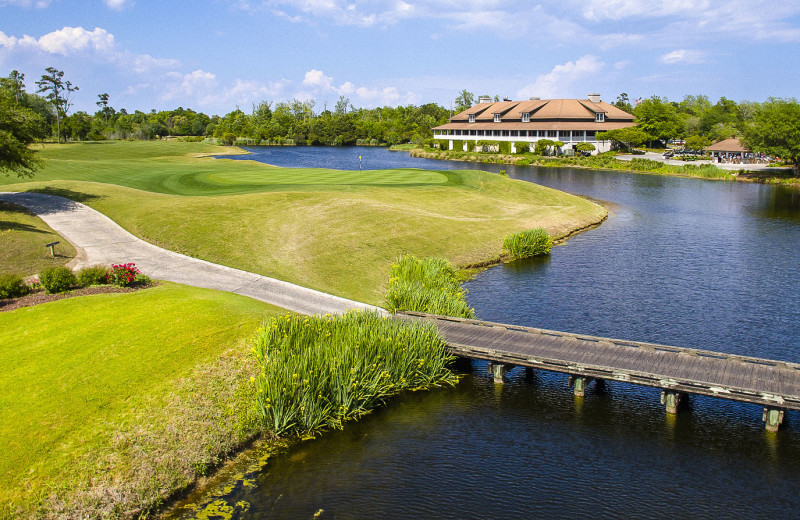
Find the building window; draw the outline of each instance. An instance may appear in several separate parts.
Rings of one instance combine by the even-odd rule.
[[[605,113],[599,112],[597,113],[596,114],[596,122],[604,122],[605,118],[604,119]]]
[[[530,122],[530,113],[523,113],[522,116],[522,121],[523,123],[527,123]]]
[[[501,122],[501,114],[494,114],[494,122],[497,123]]]
[[[552,137],[553,138],[557,138],[558,136],[558,132],[555,130],[548,130],[547,132],[547,136],[548,138]]]
[[[469,117],[469,123],[475,123],[475,114],[470,114]]]

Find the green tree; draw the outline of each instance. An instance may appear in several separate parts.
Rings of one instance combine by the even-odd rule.
[[[4,78],[0,78],[0,88],[7,90],[13,97],[17,105],[18,104],[22,103],[25,93],[24,74],[20,73],[16,70],[12,70],[8,77]]]
[[[654,95],[653,97],[643,100],[634,110],[638,127],[648,135],[650,141],[657,140],[661,140],[665,141],[678,136],[681,132],[682,128],[681,121],[674,106],[668,102]]]
[[[464,88],[455,99],[455,108],[454,106],[455,113],[459,113],[471,107],[475,104],[475,97],[473,93],[469,92]]]
[[[65,138],[68,136],[72,139],[85,140],[91,131],[92,127],[92,117],[84,111],[79,111],[62,119]]]
[[[349,104],[350,106],[350,101],[346,96],[340,95],[339,99],[335,105],[335,113],[339,115],[343,115],[347,113]]]
[[[633,108],[631,104],[627,93],[623,92],[617,98],[613,105],[618,108],[628,113],[633,113]]]
[[[103,114],[105,122],[108,122],[109,109],[113,110],[109,105],[109,93],[103,93],[98,95],[99,101],[95,103],[100,109]]]
[[[788,161],[792,164],[795,175],[800,175],[800,104],[794,99],[769,98],[756,112],[752,122],[746,127],[743,139],[744,144],[754,151],[776,156]]]
[[[536,141],[534,151],[535,155],[547,155],[549,147],[555,146],[556,142],[548,139],[541,139]]]
[[[685,144],[685,148],[692,150],[702,150],[711,144],[711,140],[704,136],[695,136],[686,137]]]
[[[41,161],[29,145],[33,143],[35,139],[43,137],[41,117],[30,109],[17,104],[14,88],[9,88],[5,83],[0,86],[0,172],[5,175],[15,173],[19,177],[31,177],[41,165]]]
[[[71,105],[70,98],[72,93],[79,90],[78,86],[73,86],[70,81],[63,81],[64,72],[58,70],[53,67],[48,67],[45,74],[36,83],[39,88],[37,93],[46,93],[45,98],[54,106],[55,110],[57,130],[57,142],[60,142],[60,122],[62,115],[66,116]]]
[[[608,140],[612,141],[616,148],[621,148],[629,149],[633,147],[642,145],[651,138],[647,133],[640,128],[636,127],[628,127],[626,128],[616,129],[603,132],[597,132],[595,136],[597,140],[603,141]]]

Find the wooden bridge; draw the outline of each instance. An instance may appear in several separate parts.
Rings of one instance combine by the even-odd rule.
[[[612,380],[662,388],[661,399],[668,413],[677,413],[680,404],[687,394],[697,394],[756,404],[764,407],[763,419],[768,430],[776,432],[782,423],[785,410],[800,410],[800,364],[769,360],[709,351],[605,338],[413,312],[405,312],[397,315],[404,319],[431,321],[437,325],[451,352],[458,357],[490,361],[489,369],[497,382],[502,382],[504,374],[516,365],[569,374],[569,382],[577,396],[582,396],[591,381]]]

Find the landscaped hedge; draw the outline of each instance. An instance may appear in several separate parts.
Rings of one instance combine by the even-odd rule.
[[[41,284],[48,293],[52,294],[64,292],[77,285],[77,279],[75,275],[69,268],[62,266],[56,266],[41,271],[38,276]]]
[[[26,295],[29,291],[28,287],[20,276],[13,274],[4,274],[0,276],[0,299],[7,299],[20,297]]]

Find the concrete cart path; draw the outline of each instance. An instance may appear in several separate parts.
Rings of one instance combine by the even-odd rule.
[[[74,245],[79,255],[67,265],[74,269],[95,264],[107,265],[132,262],[145,274],[153,278],[199,287],[226,291],[254,298],[288,310],[308,315],[329,313],[338,314],[350,309],[370,310],[382,313],[387,312],[377,307],[335,296],[275,279],[193,258],[158,247],[135,237],[106,216],[87,206],[63,197],[36,193],[22,193],[0,192],[0,200],[24,206],[41,218],[53,229]]]

